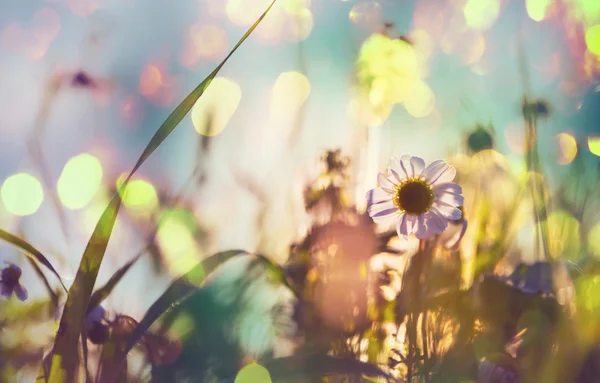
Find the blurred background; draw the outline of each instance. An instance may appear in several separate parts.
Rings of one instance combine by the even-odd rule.
[[[134,177],[96,284],[103,283],[118,269],[146,248],[150,237],[159,257],[141,257],[107,300],[105,307],[138,319],[174,277],[182,274],[208,254],[230,248],[259,251],[280,263],[287,261],[290,245],[304,238],[311,222],[304,203],[304,187],[320,175],[322,151],[336,147],[351,158],[349,200],[364,210],[364,193],[375,186],[376,174],[384,168],[392,154],[422,156],[426,161],[447,158],[457,166],[483,167],[477,163],[467,163],[476,146],[473,132],[486,132],[494,143],[480,149],[495,148],[506,171],[518,178],[527,172],[523,96],[534,101],[541,118],[537,125],[540,163],[552,189],[579,183],[596,182],[600,161],[600,40],[600,1],[584,0],[279,0],[257,29],[231,58],[188,116]],[[270,2],[266,0],[154,0],[33,0],[25,2],[3,1],[0,10],[0,228],[23,237],[44,253],[68,283],[72,282],[91,232],[123,174],[129,171],[160,124],[177,105],[219,63]],[[0,242],[0,259],[23,266],[22,282],[32,300],[46,295],[34,272],[11,246]],[[600,222],[592,209],[574,220],[586,227],[585,236],[577,239],[588,255],[600,257]],[[597,207],[597,198],[577,190],[565,198]],[[158,208],[176,198],[180,207],[164,210]],[[157,262],[168,272],[157,272]]]

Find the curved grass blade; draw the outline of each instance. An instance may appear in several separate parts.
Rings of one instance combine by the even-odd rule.
[[[259,24],[277,0],[273,0],[266,10],[241,38],[225,58],[176,108],[167,118],[151,139],[132,170],[112,198],[97,224],[82,257],[73,285],[69,291],[64,311],[62,315],[53,350],[51,370],[49,376],[49,383],[69,381],[73,381],[75,371],[78,363],[77,356],[77,346],[84,318],[102,260],[104,256],[121,204],[121,199],[119,195],[123,195],[130,179],[137,170],[168,136],[190,110],[210,84],[222,67]]]
[[[43,282],[50,296],[52,302],[52,306],[50,308],[50,316],[52,316],[57,309],[59,304],[59,297],[57,293],[53,289],[50,285],[46,277],[41,269],[37,263],[31,258],[27,257],[28,262],[30,263],[36,273]]]
[[[0,229],[0,239],[5,241],[22,250],[27,257],[42,264],[52,272],[58,279],[61,285],[66,292],[67,290],[64,284],[61,277],[44,255],[38,250],[26,241],[12,234]]]
[[[113,274],[106,284],[97,290],[91,295],[86,313],[86,316],[93,309],[106,299],[120,280],[140,257],[144,253],[140,253]]]
[[[211,274],[217,267],[229,260],[239,255],[248,253],[242,250],[231,250],[218,253],[210,256],[173,282],[161,296],[152,304],[127,341],[121,355],[115,358],[117,360],[125,361],[128,353],[141,339],[147,332],[151,326],[156,320],[170,309],[178,305],[184,300],[201,288],[207,276]],[[117,374],[120,367],[113,369],[113,373]]]
[[[313,381],[313,379],[329,376],[360,376],[383,377],[389,382],[401,382],[380,369],[377,365],[367,363],[351,358],[343,358],[327,355],[296,355],[290,357],[276,358],[264,364],[264,367],[268,370],[273,382],[277,382],[298,379]]]

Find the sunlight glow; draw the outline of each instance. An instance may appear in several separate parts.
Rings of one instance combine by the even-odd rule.
[[[33,176],[27,173],[18,173],[7,178],[2,185],[0,192],[0,197],[8,212],[13,215],[22,216],[30,215],[36,212],[43,202],[43,189],[41,183]]]
[[[200,134],[206,136],[214,136],[220,134],[225,128],[227,124],[237,109],[242,96],[242,91],[238,84],[233,80],[222,77],[216,77],[211,83],[203,95],[194,105],[191,112],[191,117],[195,130]]]
[[[558,157],[557,162],[563,165],[570,164],[574,160],[576,156],[578,151],[577,144],[575,138],[571,134],[565,133],[560,133],[555,136],[558,142]]]
[[[271,383],[272,381],[268,370],[264,367],[254,362],[253,362],[243,367],[238,373],[235,379],[234,383],[254,383],[258,382],[265,383]]]
[[[97,192],[101,184],[103,175],[102,167],[98,159],[90,154],[85,153],[73,157],[66,163],[60,176],[57,183],[57,192],[62,204],[69,209],[80,209],[87,206]]]

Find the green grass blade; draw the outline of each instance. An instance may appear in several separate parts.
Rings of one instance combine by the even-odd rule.
[[[129,352],[141,339],[147,332],[153,323],[161,316],[173,307],[178,305],[185,299],[200,289],[204,282],[207,276],[211,274],[217,267],[229,260],[239,255],[249,254],[242,250],[231,250],[215,254],[207,258],[172,283],[162,295],[153,303],[126,342],[126,346],[123,350],[123,354],[115,359],[124,361]],[[117,375],[120,366],[112,371]]]
[[[88,308],[86,314],[88,313],[105,299],[107,298],[117,284],[127,272],[140,257],[143,253],[140,253],[130,261],[114,273],[106,284],[94,292],[91,296],[88,304]]]
[[[53,289],[37,262],[28,256],[27,259],[28,261],[34,269],[35,272],[42,281],[48,292],[50,296],[52,302],[52,306],[50,308],[50,316],[53,316],[58,307],[59,303],[59,297],[57,293]]]
[[[1,239],[9,243],[23,251],[25,255],[29,257],[29,258],[42,264],[52,272],[58,279],[61,285],[66,292],[67,290],[62,280],[62,279],[58,273],[44,255],[38,250],[26,241],[12,234],[0,229],[0,239]]]
[[[221,63],[211,72],[209,76],[196,87],[167,118],[154,135],[138,160],[134,167],[113,197],[99,220],[84,252],[73,284],[69,292],[52,353],[52,359],[49,377],[49,382],[53,383],[73,381],[78,363],[77,352],[78,339],[83,325],[84,318],[102,260],[106,250],[121,204],[120,194],[124,193],[129,180],[144,162],[158,147],[176,127],[207,88],[225,63],[260,23],[277,0],[273,0],[269,6],[256,22],[251,26]]]

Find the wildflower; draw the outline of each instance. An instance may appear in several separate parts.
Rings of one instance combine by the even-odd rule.
[[[87,337],[92,343],[97,345],[106,343],[108,339],[109,335],[109,327],[106,322],[107,315],[106,310],[101,306],[99,305],[95,307],[86,315],[84,323],[84,327]]]
[[[0,276],[0,295],[1,295],[9,299],[14,292],[21,301],[25,301],[27,299],[28,295],[27,291],[19,282],[22,272],[21,268],[9,262],[5,262],[8,266],[2,269]]]
[[[424,239],[433,234],[441,234],[448,225],[448,220],[459,220],[462,216],[461,210],[457,207],[462,206],[464,199],[461,195],[462,191],[460,186],[452,182],[456,174],[456,169],[442,160],[436,161],[425,167],[425,161],[420,158],[406,155],[399,159],[392,157],[387,175],[379,172],[378,179],[379,187],[371,190],[367,193],[367,200],[369,204],[368,213],[377,224],[390,224],[395,221],[397,234],[401,237],[406,238],[413,232],[417,238]]]

